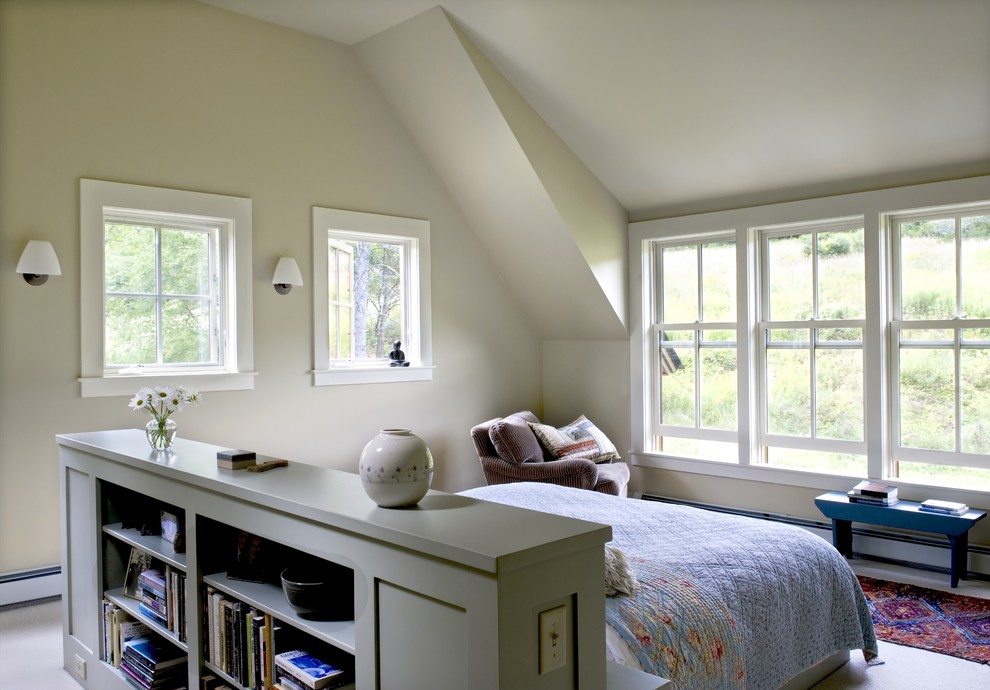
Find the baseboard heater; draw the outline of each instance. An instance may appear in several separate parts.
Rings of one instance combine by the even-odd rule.
[[[949,544],[945,538],[912,533],[896,532],[861,526],[853,526],[853,535],[864,538],[854,540],[854,546],[874,546],[886,543],[888,547],[873,550],[854,551],[855,556],[878,561],[948,574]],[[831,520],[818,520],[765,511],[752,510],[709,504],[702,502],[670,498],[643,492],[641,500],[688,506],[721,513],[744,516],[797,526],[806,529],[831,533]],[[990,546],[969,544],[971,578],[990,581],[990,568],[981,567],[983,563],[990,565]],[[917,553],[912,554],[911,549],[898,548],[898,545],[939,549],[945,551],[930,562],[917,560]]]
[[[0,574],[0,606],[14,605],[61,596],[61,566],[51,566],[47,567],[3,574]]]

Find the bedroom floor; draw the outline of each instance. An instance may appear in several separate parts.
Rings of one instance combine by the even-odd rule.
[[[879,641],[880,658],[886,663],[878,666],[867,666],[860,653],[852,652],[850,662],[813,687],[812,690],[974,690],[990,688],[990,666],[948,656]],[[963,580],[955,590],[950,588],[947,574],[853,558],[850,563],[856,573],[865,576],[891,580],[964,595],[990,599],[990,580]]]
[[[62,669],[60,600],[54,599],[35,604],[0,609],[0,690],[78,690],[80,686]],[[880,655],[886,664],[867,668],[861,654],[853,653],[849,663],[815,686],[812,690],[973,690],[990,688],[990,666],[902,646],[880,642]],[[887,579],[938,589],[949,590],[947,575],[862,560],[854,560],[850,562],[858,574]],[[990,581],[972,580],[961,583],[955,592],[971,596],[990,598]]]

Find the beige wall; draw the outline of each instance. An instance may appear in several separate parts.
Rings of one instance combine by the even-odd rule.
[[[207,393],[203,406],[177,415],[181,436],[353,471],[364,443],[382,426],[408,426],[428,441],[438,464],[434,487],[454,491],[484,482],[467,432],[473,424],[511,409],[528,408],[541,413],[542,350],[531,326],[452,202],[347,47],[193,2],[129,0],[0,1],[0,445],[0,573],[54,564],[59,558],[56,433],[142,426],[145,420],[127,408],[127,398],[80,398],[78,181],[82,177],[251,197],[253,204],[255,391]],[[278,297],[269,283],[278,255],[295,256],[310,284],[311,209],[314,205],[430,219],[432,226],[434,378],[432,382],[312,388],[312,286]],[[13,271],[21,251],[29,238],[52,240],[64,271],[43,287],[30,287]]]

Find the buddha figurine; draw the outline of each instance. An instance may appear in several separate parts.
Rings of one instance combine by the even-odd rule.
[[[393,344],[393,348],[389,355],[390,362],[389,367],[408,367],[410,364],[405,358],[404,352],[400,349],[401,345],[401,341],[395,340]]]

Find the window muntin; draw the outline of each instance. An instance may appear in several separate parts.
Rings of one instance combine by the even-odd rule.
[[[658,289],[650,349],[656,399],[653,441],[655,447],[671,453],[731,461],[736,455],[737,402],[736,395],[736,321],[735,240],[727,235],[707,241],[656,242],[653,246],[654,281]]]
[[[325,208],[313,207],[314,292],[314,385],[332,385],[432,380],[432,356],[430,290],[430,230],[429,221]],[[389,355],[395,340],[399,340],[409,367],[391,367]]]
[[[891,393],[893,413],[891,477],[936,474],[990,470],[990,426],[986,412],[990,406],[990,294],[985,278],[990,271],[990,208],[968,208],[963,210],[893,216],[888,220],[892,246],[892,299],[893,317],[890,324],[892,362]]]
[[[219,224],[188,222],[182,226],[170,217],[168,223],[155,223],[152,215],[124,216],[105,216],[104,277],[104,367],[111,372],[136,367],[152,370],[179,367],[222,367],[224,363],[224,322],[221,295],[224,282],[220,257],[223,232]]]

